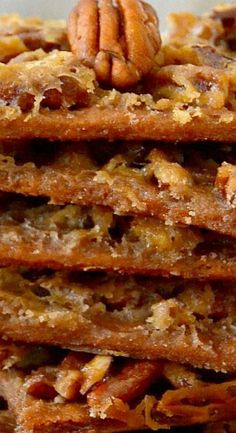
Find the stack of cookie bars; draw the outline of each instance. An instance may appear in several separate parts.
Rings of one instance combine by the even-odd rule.
[[[173,14],[170,18],[168,34],[161,40],[156,13],[149,4],[137,0],[81,0],[70,14],[68,23],[27,19],[13,15],[0,17],[0,266],[0,384],[2,432],[39,433],[92,432],[97,433],[169,429],[173,432],[236,433],[236,219],[236,7],[232,5],[218,7],[200,18],[187,14]]]

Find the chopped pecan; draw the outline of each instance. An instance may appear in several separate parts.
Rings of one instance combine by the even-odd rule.
[[[222,20],[232,18],[236,19],[236,5],[230,4],[222,4],[214,7],[212,12],[211,15],[212,18],[218,18]]]
[[[82,373],[78,370],[68,370],[58,369],[58,372],[56,380],[54,384],[54,388],[57,393],[62,397],[68,400],[72,401],[77,399],[80,394],[80,391],[82,379]]]
[[[80,0],[69,16],[68,35],[72,51],[78,56],[79,60],[87,66],[94,68],[98,81],[111,85],[117,88],[124,88],[136,84],[143,76],[147,74],[154,65],[155,57],[160,48],[161,42],[158,23],[158,19],[155,12],[151,6],[139,0],[117,0],[114,6],[112,0]]]
[[[135,361],[127,361],[119,373],[115,376],[100,384],[88,394],[88,403],[91,407],[95,407],[99,410],[104,405],[111,399],[116,398],[120,399],[125,402],[129,402],[135,399],[148,389],[150,385],[162,375],[163,371],[163,365],[161,361],[137,360]]]
[[[225,162],[218,168],[217,173],[217,175],[215,183],[216,187],[221,191],[223,195],[226,199],[229,205],[231,205],[234,209],[236,206],[236,166]]]
[[[236,5],[230,4],[226,4],[224,5],[219,5],[214,8],[211,15],[210,14],[211,18],[219,20],[222,24],[224,30],[223,39],[227,44],[228,48],[233,51],[235,51],[236,49]]]
[[[82,370],[83,376],[83,381],[80,392],[83,395],[96,383],[104,379],[104,378],[108,371],[112,361],[112,357],[108,355],[96,355],[90,362],[86,363]]]
[[[36,398],[48,400],[55,398],[57,394],[56,390],[54,389],[54,385],[56,370],[47,366],[46,368],[41,368],[30,377],[26,382],[25,386],[28,394]]]
[[[171,362],[167,362],[164,364],[164,368],[163,373],[165,378],[170,382],[173,387],[178,389],[181,388],[197,386],[204,386],[203,380],[202,382],[198,373],[189,367],[177,363]]]

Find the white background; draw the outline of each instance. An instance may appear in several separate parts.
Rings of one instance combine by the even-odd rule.
[[[0,0],[0,14],[4,14],[16,11],[22,15],[41,16],[47,18],[66,18],[70,9],[71,9],[72,5],[76,3],[76,0]],[[148,0],[157,10],[161,23],[162,31],[165,26],[165,16],[172,11],[191,11],[200,13],[209,10],[214,5],[220,3],[225,3],[230,2],[236,4],[236,0],[171,0]]]

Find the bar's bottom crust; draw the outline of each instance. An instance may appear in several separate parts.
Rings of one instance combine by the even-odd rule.
[[[236,385],[235,374],[225,374],[193,369],[187,366],[166,361],[131,360],[79,353],[56,351],[49,348],[18,346],[1,342],[0,354],[2,370],[0,372],[0,394],[7,402],[10,410],[14,414],[20,431],[29,432],[44,432],[101,431],[118,431],[150,429],[157,430],[180,426],[200,425],[213,422],[234,420],[236,399],[235,392]]]

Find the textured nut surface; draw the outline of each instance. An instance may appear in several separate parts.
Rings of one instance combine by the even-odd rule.
[[[233,208],[236,208],[236,166],[225,162],[219,168],[217,172],[216,182],[215,183],[216,187],[220,190],[227,201]]]
[[[227,19],[232,18],[236,18],[236,5],[232,4],[222,4],[214,7],[212,12],[211,15],[212,18]]]
[[[155,57],[160,48],[161,42],[158,23],[158,19],[155,12],[151,6],[139,0],[117,0],[115,7],[112,0],[81,0],[70,14],[68,26],[68,35],[72,51],[78,56],[79,60],[87,66],[93,67],[96,73],[98,81],[112,86],[118,88],[124,88],[135,84],[141,80],[143,76],[147,74],[154,65]]]
[[[236,5],[232,4],[227,4],[223,5],[219,5],[214,8],[210,16],[212,19],[217,20],[221,23],[223,31],[222,37],[223,41],[230,50],[234,52],[236,51]],[[220,37],[218,41],[216,38],[216,40],[217,45],[220,41]]]

